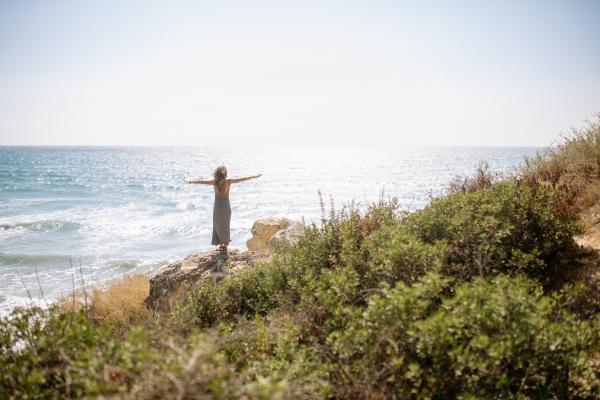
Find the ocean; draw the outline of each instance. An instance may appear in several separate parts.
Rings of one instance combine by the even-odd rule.
[[[321,215],[319,191],[328,206],[332,198],[337,207],[352,201],[360,205],[383,198],[397,197],[402,207],[410,211],[425,206],[431,197],[443,194],[450,180],[457,175],[472,173],[480,161],[487,161],[493,170],[506,173],[515,170],[527,156],[535,154],[538,148],[449,147],[369,148],[256,147],[252,148],[218,147],[0,147],[0,315],[4,315],[16,306],[34,303],[43,305],[85,284],[99,284],[124,275],[151,271],[166,263],[196,252],[211,249],[213,189],[209,186],[184,184],[183,179],[210,179],[215,166],[222,164],[227,166],[231,178],[263,173],[261,178],[232,186],[230,195],[232,210],[231,233],[233,247],[244,249],[254,220],[264,217],[279,216],[319,223]]]

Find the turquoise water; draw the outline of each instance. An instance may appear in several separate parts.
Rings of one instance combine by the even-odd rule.
[[[338,205],[354,200],[360,203],[377,200],[381,195],[398,197],[403,207],[413,209],[425,206],[430,196],[442,193],[450,179],[456,175],[472,172],[480,160],[486,160],[496,171],[510,171],[517,167],[526,155],[535,154],[536,148],[410,148],[394,149],[372,148],[204,148],[25,147],[0,147],[0,314],[17,305],[30,303],[29,295],[37,302],[54,299],[85,283],[97,283],[126,274],[153,270],[164,263],[210,247],[213,192],[209,186],[182,184],[184,178],[210,178],[214,166],[226,164],[232,178],[262,173],[262,178],[234,186],[231,191],[232,218],[231,229],[233,247],[244,248],[253,222],[260,217],[279,216],[316,221],[320,219],[319,190],[327,200],[332,195]]]

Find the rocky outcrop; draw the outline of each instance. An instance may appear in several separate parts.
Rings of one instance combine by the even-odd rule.
[[[292,221],[290,225],[286,228],[277,232],[267,240],[267,246],[269,253],[273,253],[273,250],[278,246],[284,243],[288,244],[293,245],[297,243],[298,239],[304,230],[304,225]]]
[[[160,312],[168,312],[176,301],[184,296],[199,282],[206,279],[220,280],[228,274],[250,266],[254,266],[259,262],[269,259],[273,249],[283,242],[294,244],[303,230],[303,224],[284,218],[264,218],[256,221],[252,228],[253,237],[247,241],[248,251],[230,250],[226,252],[210,251],[191,255],[182,260],[168,264],[151,275],[149,295],[144,302],[148,309]]]
[[[203,279],[209,279],[218,280],[235,271],[250,266],[254,266],[259,262],[270,258],[267,254],[234,250],[227,252],[210,251],[191,255],[182,260],[167,265],[161,268],[150,277],[150,288],[149,295],[145,300],[145,304],[150,310],[162,312],[169,311],[173,303],[188,292],[193,286]]]
[[[251,251],[271,254],[276,246],[284,240],[292,244],[296,242],[298,237],[302,231],[303,225],[297,222],[284,218],[266,218],[255,221],[251,230],[253,237],[247,241],[247,248]]]

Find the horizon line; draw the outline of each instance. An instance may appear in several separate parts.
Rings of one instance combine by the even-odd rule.
[[[78,147],[82,148],[86,147],[91,148],[95,147],[126,148],[178,148],[191,147],[195,148],[202,147],[210,147],[214,148],[219,147],[232,148],[236,147],[241,148],[288,148],[292,147],[315,148],[327,148],[331,147],[342,148],[353,148],[357,147],[364,148],[432,148],[438,147],[449,148],[538,148],[553,147],[558,144],[542,145],[464,145],[460,144],[456,145],[440,144],[416,144],[396,145],[392,146],[388,145],[378,145],[368,144],[364,145],[328,144],[306,144],[302,145],[294,144],[269,144],[265,145],[255,144],[243,144],[239,145],[225,144],[221,145],[211,144],[154,144],[150,145],[138,144],[0,144],[0,147],[44,147],[48,148],[57,147]]]

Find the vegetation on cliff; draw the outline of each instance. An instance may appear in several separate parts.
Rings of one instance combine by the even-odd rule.
[[[499,179],[482,168],[475,177],[455,180],[448,195],[434,200],[426,208],[411,214],[400,211],[394,200],[378,202],[362,210],[350,206],[326,215],[319,226],[308,226],[295,247],[281,246],[271,260],[227,277],[219,282],[203,281],[169,314],[149,317],[141,306],[144,296],[129,299],[114,309],[107,305],[118,286],[91,297],[88,307],[70,307],[68,301],[49,310],[19,309],[0,323],[0,397],[76,397],[101,395],[128,398],[414,398],[418,399],[471,398],[600,398],[600,308],[585,299],[589,291],[584,284],[567,278],[580,267],[579,248],[573,239],[588,222],[579,217],[598,203],[600,182],[600,123],[591,123],[556,148],[529,161],[516,175]]]

